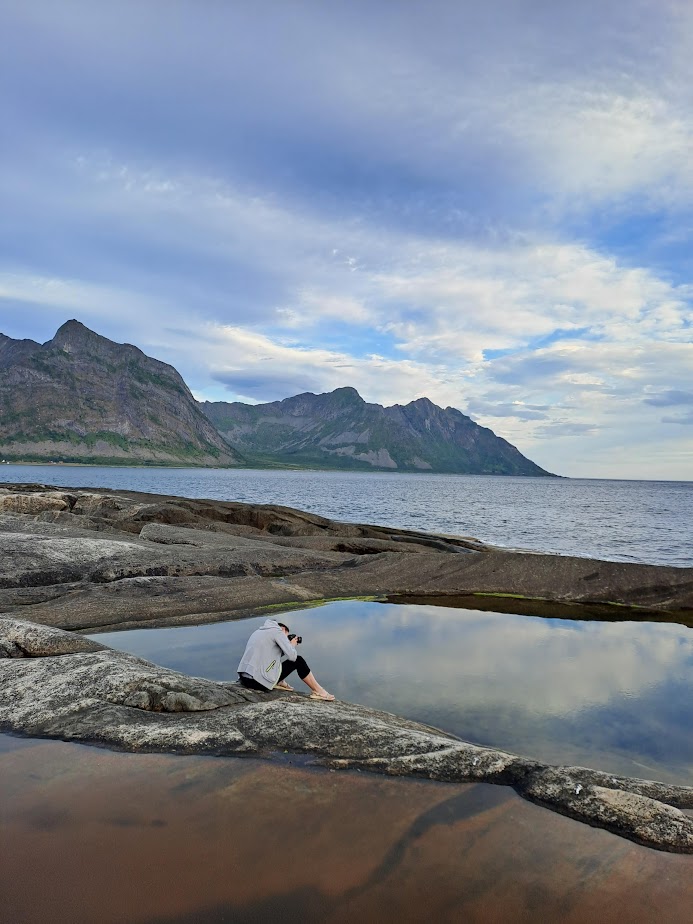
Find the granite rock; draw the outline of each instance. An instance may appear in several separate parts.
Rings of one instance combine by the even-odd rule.
[[[45,485],[0,485],[0,498],[9,508],[0,512],[0,611],[24,612],[33,621],[74,629],[190,623],[247,616],[264,606],[352,596],[389,595],[438,598],[474,594],[497,594],[583,604],[605,603],[642,607],[693,622],[693,569],[601,561],[496,549],[469,537],[442,536],[365,524],[342,523],[286,507],[160,496],[125,491],[48,489]]]

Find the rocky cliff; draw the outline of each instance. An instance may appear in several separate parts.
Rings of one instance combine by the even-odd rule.
[[[550,474],[525,457],[512,445],[452,407],[442,409],[424,397],[405,405],[384,406],[365,402],[354,388],[344,387],[327,394],[303,394],[280,401],[252,406],[236,402],[203,402],[202,410],[223,436],[253,462],[319,466],[325,468],[546,476]]]
[[[0,457],[6,460],[136,464],[232,465],[241,463],[320,468],[546,476],[550,474],[522,455],[515,447],[452,407],[442,409],[424,397],[405,405],[386,407],[364,401],[353,387],[343,387],[325,395],[303,394],[272,403],[253,406],[237,402],[196,402],[176,369],[146,355],[134,345],[114,343],[74,320],[66,322],[51,340],[43,344],[0,335]]]
[[[241,460],[201,412],[184,381],[173,367],[149,357],[133,345],[114,343],[73,320],[60,327],[53,339],[42,345],[30,340],[15,340],[0,333],[0,456],[7,460],[50,460],[104,463],[214,465],[235,465]]]

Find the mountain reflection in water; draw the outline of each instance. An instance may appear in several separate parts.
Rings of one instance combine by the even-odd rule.
[[[301,651],[324,685],[339,697],[432,724],[469,741],[521,753],[549,763],[586,765],[616,773],[693,785],[693,629],[673,623],[562,619],[433,606],[340,601],[317,608],[287,613],[281,618],[305,638]],[[265,618],[202,626],[117,632],[91,636],[98,641],[192,675],[219,680],[232,680],[247,637]]]

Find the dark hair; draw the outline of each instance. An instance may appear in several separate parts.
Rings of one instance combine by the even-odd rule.
[[[279,622],[278,624],[280,628],[284,629],[288,632],[290,631],[288,626],[283,623]]]

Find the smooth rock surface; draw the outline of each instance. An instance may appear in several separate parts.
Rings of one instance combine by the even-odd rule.
[[[0,612],[24,612],[28,619],[69,629],[93,629],[202,622],[246,616],[265,606],[362,595],[456,596],[475,593],[512,595],[575,603],[607,603],[643,607],[693,620],[693,569],[596,561],[573,557],[511,552],[486,546],[473,539],[339,522],[285,507],[187,499],[122,491],[66,490],[15,484],[0,486],[0,498],[8,502],[9,512],[0,512]]]

